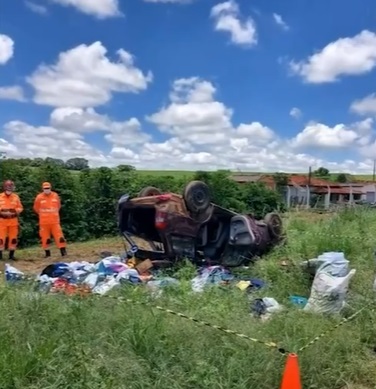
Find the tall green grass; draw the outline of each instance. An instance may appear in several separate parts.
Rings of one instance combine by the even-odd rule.
[[[296,294],[309,297],[311,281],[301,270],[300,262],[326,251],[343,251],[357,272],[351,283],[348,305],[343,314],[349,315],[374,298],[372,288],[375,266],[372,253],[375,247],[376,210],[349,210],[325,221],[313,221],[298,214],[286,218],[288,242],[251,268],[236,271],[262,278],[269,286],[252,297],[267,296],[276,298],[286,309],[263,323],[250,315],[250,304],[246,294],[235,288],[212,287],[201,294],[192,293],[189,281],[194,274],[194,268],[187,266],[176,270],[174,275],[181,280],[180,288],[168,288],[159,298],[151,298],[145,287],[126,287],[113,292],[151,306],[123,303],[105,297],[80,299],[34,293],[31,286],[6,286],[0,289],[0,389],[56,389],[60,388],[87,389],[207,388],[220,389],[275,389],[279,388],[285,357],[273,349],[229,335],[150,308],[155,303],[264,340],[276,342],[290,351],[295,351],[317,335],[338,323],[342,317],[328,317],[306,313],[289,303],[288,297]],[[372,351],[376,344],[375,312],[368,310],[307,349],[299,355],[304,388],[330,389],[343,388],[349,382],[356,388],[374,388],[376,380],[376,354]],[[288,267],[281,266],[281,260],[291,263]]]

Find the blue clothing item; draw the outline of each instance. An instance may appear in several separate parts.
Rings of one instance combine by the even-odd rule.
[[[160,287],[164,287],[174,285],[179,285],[179,281],[173,278],[169,277],[163,277],[165,278],[157,279],[153,280],[148,282],[148,285],[151,286]]]
[[[60,263],[55,263],[47,266],[41,273],[41,275],[42,275],[46,274],[47,276],[52,278],[56,278],[60,277],[69,271],[69,267],[67,263],[59,262]]]
[[[308,300],[307,298],[299,296],[290,296],[289,299],[292,303],[301,307],[303,307],[307,304]]]
[[[266,305],[262,299],[260,297],[259,299],[255,299],[252,303],[251,307],[251,311],[257,316],[261,316],[266,313],[266,309],[267,309]]]
[[[250,283],[251,283],[248,289],[252,290],[257,289],[257,290],[262,288],[265,287],[266,287],[266,283],[264,281],[257,279],[249,279]]]
[[[192,287],[194,291],[202,291],[205,286],[209,284],[219,284],[223,282],[228,282],[233,281],[235,277],[231,273],[230,271],[225,268],[221,266],[210,266],[199,269],[198,275],[192,280]]]

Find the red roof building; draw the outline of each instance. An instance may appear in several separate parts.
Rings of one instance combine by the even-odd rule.
[[[363,188],[364,184],[359,182],[355,183],[349,183],[343,184],[315,177],[308,177],[308,175],[301,175],[293,174],[288,177],[288,180],[286,198],[287,203],[290,204],[291,198],[300,198],[302,203],[309,202],[312,195],[324,196],[326,204],[340,202],[344,202],[352,200],[360,200],[364,192]],[[269,189],[276,190],[276,183],[272,175],[263,174],[241,173],[235,173],[231,176],[234,180],[240,183],[255,182],[263,182]],[[306,195],[308,191],[310,195]]]

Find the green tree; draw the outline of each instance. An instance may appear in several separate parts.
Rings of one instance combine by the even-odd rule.
[[[329,178],[330,176],[330,172],[327,168],[323,167],[319,167],[318,169],[312,172],[312,175],[316,177],[325,178]]]
[[[336,182],[340,183],[344,183],[348,182],[348,178],[346,174],[342,173],[338,174],[336,178]]]
[[[66,166],[65,165],[65,162],[61,159],[54,158],[48,157],[45,159],[45,163],[52,165],[56,165],[62,167]]]
[[[262,183],[248,183],[244,184],[243,195],[243,200],[246,205],[247,212],[253,215],[258,218],[264,217],[266,213],[277,211],[285,211],[285,206],[283,202],[279,193],[268,188]]]
[[[286,188],[287,187],[289,182],[289,178],[288,174],[278,172],[273,175],[273,179],[276,185],[276,190],[281,196],[283,200],[285,198]]]
[[[88,160],[87,160],[84,158],[79,158],[75,157],[77,158],[72,158],[67,160],[65,164],[66,168],[69,170],[74,170],[78,171],[83,170],[88,168],[89,166]]]
[[[98,238],[99,237],[108,235],[112,235],[116,233],[116,204],[119,197],[119,191],[115,184],[115,173],[112,169],[105,167],[101,167],[101,168],[84,173],[81,177],[81,184],[84,188],[84,192],[85,196],[84,205],[85,212],[83,214],[86,221],[88,234],[92,237]]]
[[[119,172],[126,172],[135,171],[135,167],[131,165],[118,165],[117,168]]]

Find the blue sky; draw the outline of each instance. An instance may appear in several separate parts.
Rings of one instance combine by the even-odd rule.
[[[317,167],[323,165],[335,171],[372,172],[372,161],[376,156],[374,121],[376,114],[375,79],[376,55],[376,3],[370,0],[322,1],[231,0],[227,1],[191,0],[19,0],[2,2],[0,18],[0,150],[11,156],[68,158],[78,156],[86,157],[92,165],[115,165],[127,162],[140,168],[157,169],[209,169],[224,168],[253,171],[306,171],[310,165]]]

